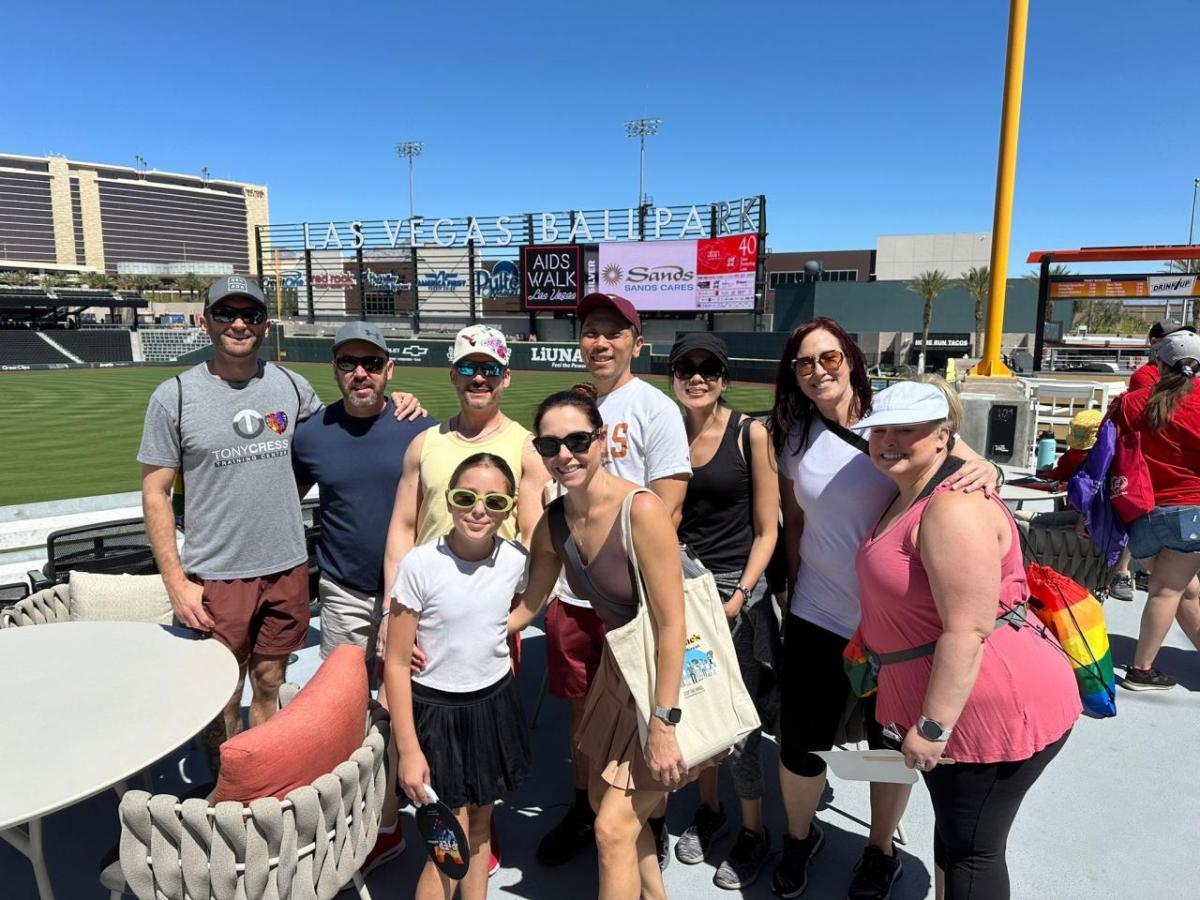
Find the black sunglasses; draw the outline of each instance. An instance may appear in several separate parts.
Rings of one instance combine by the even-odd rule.
[[[689,381],[698,373],[705,381],[714,381],[723,377],[726,373],[725,367],[716,358],[709,358],[697,364],[685,359],[678,360],[672,368],[675,377],[680,380]]]
[[[559,455],[560,447],[565,445],[571,453],[577,454],[586,452],[590,446],[600,435],[600,430],[590,432],[582,431],[571,433],[563,437],[549,436],[542,436],[534,438],[532,442],[536,452],[543,457],[549,458]]]
[[[350,373],[355,371],[360,364],[366,373],[375,374],[382,372],[387,362],[386,358],[382,356],[365,356],[361,357],[346,355],[340,355],[335,360],[335,366],[338,371],[344,373]]]
[[[209,309],[207,316],[213,321],[220,324],[231,324],[240,318],[246,325],[262,325],[268,318],[266,311],[259,307],[241,308],[222,305],[217,305]]]
[[[501,364],[494,362],[475,362],[465,361],[454,364],[454,368],[461,377],[474,377],[477,372],[488,378],[501,377],[506,369]]]

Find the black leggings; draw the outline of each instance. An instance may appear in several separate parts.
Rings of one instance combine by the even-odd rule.
[[[1024,795],[1062,748],[1070,734],[1069,730],[1060,738],[1026,760],[988,764],[963,763],[938,767],[924,776],[935,814],[934,856],[936,864],[945,874],[945,900],[1006,900],[1010,897],[1009,879],[1005,856],[1008,835]]]

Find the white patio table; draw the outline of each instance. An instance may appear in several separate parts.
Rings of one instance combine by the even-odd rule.
[[[32,861],[41,900],[52,900],[53,894],[43,853],[41,818],[124,781],[198,734],[220,712],[235,690],[238,668],[232,653],[217,641],[190,637],[188,631],[150,624],[117,622],[71,622],[0,630],[0,684],[5,691],[0,716],[0,836]]]

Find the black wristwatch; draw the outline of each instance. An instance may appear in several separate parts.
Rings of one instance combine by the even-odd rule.
[[[672,726],[677,725],[681,720],[683,711],[679,708],[668,708],[655,705],[652,711],[652,715],[667,724]]]

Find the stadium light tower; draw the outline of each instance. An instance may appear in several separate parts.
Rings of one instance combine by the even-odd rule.
[[[409,218],[412,219],[414,215],[413,180],[414,159],[423,153],[423,143],[419,141],[405,141],[395,145],[398,156],[408,160],[409,191]]]
[[[645,202],[644,185],[645,137],[657,135],[662,120],[657,118],[639,118],[623,122],[627,138],[637,137],[639,141],[639,174],[638,207],[640,210]]]

